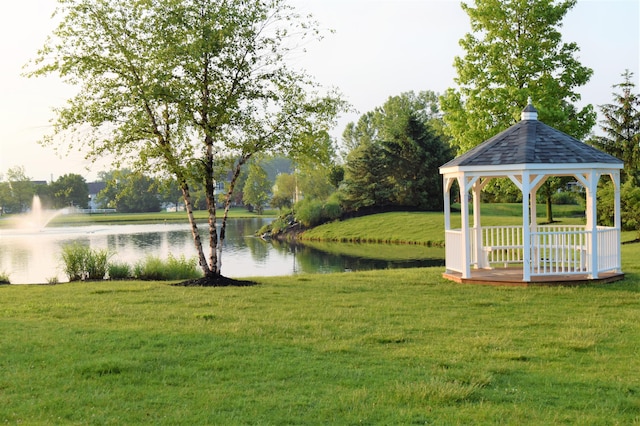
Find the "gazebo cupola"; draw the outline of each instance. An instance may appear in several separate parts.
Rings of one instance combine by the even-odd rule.
[[[623,278],[620,260],[620,172],[623,162],[539,121],[537,111],[530,102],[521,113],[521,121],[467,152],[440,167],[444,182],[446,265],[445,277],[463,282],[496,282],[509,274],[511,280],[527,283],[537,282],[605,279],[610,280]],[[551,176],[572,176],[584,187],[586,194],[586,225],[537,225],[536,194],[541,185]],[[522,193],[522,225],[482,227],[480,213],[481,191],[491,179],[508,177]],[[613,227],[597,226],[597,183],[602,176],[610,176],[615,188],[614,207],[615,215]],[[454,180],[460,189],[461,218],[460,228],[451,228],[451,191]],[[470,209],[474,224],[470,225]]]

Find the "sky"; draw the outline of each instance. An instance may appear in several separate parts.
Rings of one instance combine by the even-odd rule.
[[[323,27],[335,30],[321,42],[306,46],[306,52],[295,59],[294,65],[303,68],[325,87],[337,87],[356,111],[342,116],[332,134],[338,141],[346,123],[357,121],[360,115],[383,104],[387,98],[408,91],[430,90],[439,93],[455,85],[456,72],[453,63],[455,56],[465,56],[458,43],[470,29],[468,16],[462,11],[459,0],[290,0],[300,12],[313,14]],[[54,27],[51,17],[56,5],[55,0],[23,0],[4,2],[0,16],[0,174],[5,174],[10,168],[24,167],[26,176],[34,180],[52,181],[67,173],[79,173],[88,181],[95,180],[98,172],[112,169],[108,158],[97,164],[90,164],[79,151],[56,153],[51,147],[43,147],[37,142],[52,131],[53,108],[61,106],[75,94],[75,88],[66,85],[55,77],[28,78],[22,76],[24,65],[34,57]],[[621,74],[627,69],[633,72],[636,91],[640,91],[640,0],[578,0],[577,4],[565,17],[561,30],[564,42],[576,42],[580,48],[578,60],[595,71],[588,84],[577,89],[582,96],[580,105],[590,103],[596,106],[612,102],[613,85],[622,82]]]

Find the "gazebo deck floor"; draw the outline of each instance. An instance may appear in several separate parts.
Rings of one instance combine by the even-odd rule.
[[[624,278],[624,273],[612,272],[608,272],[600,273],[597,279],[590,279],[587,274],[567,275],[556,275],[534,276],[530,277],[530,281],[523,281],[523,273],[522,268],[517,268],[476,269],[471,269],[471,277],[467,278],[462,278],[462,274],[458,272],[447,272],[443,273],[443,277],[458,283],[465,284],[476,284],[502,286],[570,286],[605,283],[615,282]]]

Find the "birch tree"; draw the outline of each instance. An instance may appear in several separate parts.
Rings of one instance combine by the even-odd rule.
[[[324,91],[308,74],[291,68],[288,55],[310,41],[321,37],[318,24],[309,17],[302,17],[282,0],[58,0],[59,24],[30,65],[28,76],[56,74],[77,87],[77,94],[56,110],[53,133],[42,142],[82,150],[92,159],[113,155],[116,168],[122,161],[132,167],[176,178],[182,193],[205,284],[215,284],[221,280],[222,256],[229,203],[242,166],[256,153],[285,152],[292,156],[311,156],[320,161],[326,156],[314,142],[314,135],[331,127],[337,114],[346,106],[334,89]],[[208,213],[208,249],[204,248],[194,217],[190,189],[194,182],[205,188]],[[214,192],[215,176],[230,176],[223,214],[217,213]],[[225,172],[220,169],[226,164],[232,164]]]

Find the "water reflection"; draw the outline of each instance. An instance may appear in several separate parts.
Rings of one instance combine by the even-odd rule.
[[[170,254],[177,257],[196,257],[196,252],[189,227],[185,224],[148,224],[139,225],[83,226],[79,227],[47,228],[40,232],[0,230],[0,271],[8,273],[12,283],[44,283],[55,277],[62,283],[67,280],[59,260],[63,246],[73,242],[95,249],[106,249],[113,254],[111,260],[132,265],[148,256],[167,258]],[[227,236],[222,256],[222,274],[231,277],[241,277],[287,275],[299,273],[317,273],[443,265],[444,250],[435,251],[419,246],[398,247],[374,245],[324,244],[303,245],[264,241],[254,236],[254,232],[272,219],[229,219],[227,226]],[[207,243],[206,229],[201,229],[203,242]]]

